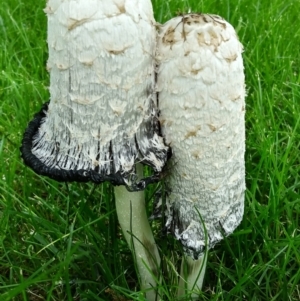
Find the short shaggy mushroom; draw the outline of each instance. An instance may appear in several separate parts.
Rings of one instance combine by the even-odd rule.
[[[166,182],[169,190],[166,228],[182,243],[186,256],[183,262],[181,276],[186,280],[180,282],[179,295],[183,295],[185,284],[188,290],[201,289],[205,268],[204,252],[212,247],[226,236],[232,233],[242,220],[244,208],[245,174],[244,156],[245,148],[245,126],[244,122],[245,108],[245,95],[244,72],[242,56],[242,46],[232,26],[219,16],[204,14],[189,14],[173,18],[160,27],[158,36],[157,55],[158,64],[157,79],[157,87],[163,136],[173,149],[173,156],[169,163],[171,170]]]
[[[155,300],[155,293],[157,271],[160,261],[158,251],[148,222],[144,204],[143,188],[148,184],[159,180],[160,174],[170,154],[170,149],[165,143],[160,134],[160,127],[157,115],[156,93],[154,94],[156,33],[151,0],[48,0],[46,10],[48,21],[48,37],[49,59],[47,65],[50,75],[50,102],[45,104],[29,124],[22,141],[21,152],[25,163],[37,173],[59,181],[72,181],[100,183],[107,180],[116,185],[125,185],[115,188],[116,207],[119,220],[126,239],[134,251],[143,289],[150,289],[146,296],[150,300]],[[155,175],[143,179],[142,164],[152,166]]]

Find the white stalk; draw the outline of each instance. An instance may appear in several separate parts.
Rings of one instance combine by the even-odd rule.
[[[117,186],[115,189],[115,195],[116,209],[119,222],[126,240],[135,258],[137,270],[140,278],[142,290],[147,290],[146,295],[147,300],[152,301],[158,300],[157,297],[157,292],[156,288],[159,280],[159,274],[160,258],[157,247],[155,243],[152,231],[149,224],[145,206],[144,191],[130,192],[123,186]],[[138,164],[137,167],[137,173],[142,176],[142,165]]]
[[[196,260],[189,256],[184,256],[182,259],[180,274],[179,284],[178,291],[178,297],[185,296],[191,293],[191,298],[194,300],[199,298],[198,292],[202,290],[203,281],[206,269],[207,257],[207,253],[203,254]]]

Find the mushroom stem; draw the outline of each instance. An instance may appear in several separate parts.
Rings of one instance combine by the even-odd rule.
[[[199,294],[197,292],[201,291],[206,268],[207,259],[207,255],[208,254],[204,253],[196,260],[186,254],[182,259],[180,275],[179,283],[178,292],[177,294],[179,298],[185,296],[191,292],[191,299],[195,300],[199,298]]]
[[[148,219],[145,207],[144,191],[130,192],[123,186],[115,186],[115,195],[116,209],[119,222],[126,240],[133,254],[136,264],[137,272],[140,278],[141,288],[143,290],[147,290],[146,295],[147,300],[151,301],[155,301],[157,297],[157,292],[156,288],[159,280],[159,275],[158,268],[160,265],[160,257],[158,251]],[[139,163],[137,166],[137,173],[141,178],[143,171],[143,166]]]

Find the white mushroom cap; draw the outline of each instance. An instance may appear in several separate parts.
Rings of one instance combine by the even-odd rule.
[[[157,88],[159,95],[160,118],[163,134],[174,152],[169,164],[171,168],[170,174],[166,181],[169,188],[168,206],[166,227],[183,245],[187,253],[196,258],[202,253],[205,247],[211,248],[225,236],[233,232],[241,221],[244,209],[245,171],[244,161],[245,143],[245,126],[244,122],[245,108],[245,88],[242,55],[242,47],[232,26],[219,16],[200,14],[190,14],[174,18],[161,26],[158,37],[157,54],[158,65]],[[205,228],[208,234],[206,241]],[[200,220],[199,213],[204,223]]]
[[[151,0],[112,0],[108,1],[90,0],[48,0],[46,10],[48,21],[48,36],[49,58],[47,65],[50,75],[50,103],[45,105],[30,124],[25,133],[21,150],[24,161],[38,173],[63,181],[93,181],[97,183],[108,180],[118,184],[125,184],[132,189],[143,189],[144,184],[135,187],[136,178],[135,163],[140,162],[151,165],[156,173],[160,172],[165,164],[169,148],[165,144],[161,136],[157,117],[156,98],[154,91],[154,74],[155,30]]]

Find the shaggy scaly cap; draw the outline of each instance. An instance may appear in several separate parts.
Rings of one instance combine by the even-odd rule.
[[[154,90],[154,74],[155,30],[151,0],[113,0],[109,1],[89,0],[49,0],[45,9],[48,19],[48,36],[49,58],[47,65],[50,75],[50,103],[45,105],[29,125],[25,133],[21,149],[24,162],[40,174],[45,175],[60,181],[92,181],[98,183],[108,180],[116,184],[126,184],[129,189],[136,190],[143,189],[147,183],[158,180],[157,174],[161,171],[166,162],[169,149],[164,143],[160,134]],[[137,183],[135,165],[138,161],[154,167],[155,175]]]
[[[211,248],[225,236],[233,232],[242,220],[244,205],[245,177],[244,155],[245,149],[245,127],[244,123],[245,107],[245,88],[242,55],[242,47],[232,26],[219,16],[200,14],[190,14],[174,18],[162,26],[159,30],[157,56],[158,63],[157,86],[163,134],[173,150],[173,156],[170,162],[170,175],[166,181],[170,190],[168,202],[166,227],[183,245],[187,253],[196,259],[203,251],[205,246]],[[206,241],[205,228],[208,234]]]

